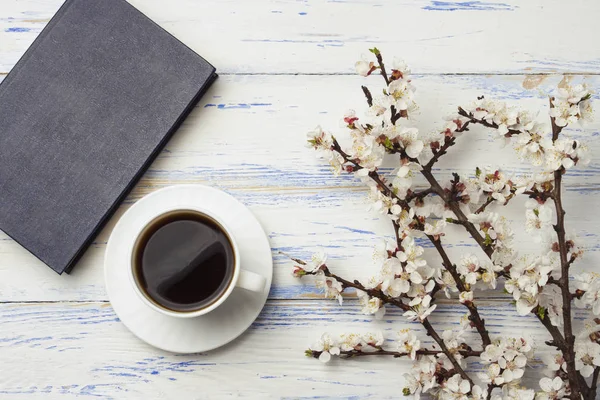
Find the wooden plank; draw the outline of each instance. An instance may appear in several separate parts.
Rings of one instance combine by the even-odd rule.
[[[221,78],[186,122],[94,243],[72,275],[58,276],[4,235],[0,236],[0,301],[106,300],[102,268],[105,245],[112,228],[125,209],[142,196],[159,188],[178,183],[201,183],[215,186],[227,191],[249,206],[262,223],[271,241],[275,259],[275,276],[271,298],[319,297],[311,286],[304,286],[289,275],[289,262],[277,252],[284,251],[299,257],[307,257],[320,247],[326,248],[337,271],[349,276],[360,278],[371,274],[371,250],[381,236],[392,234],[389,223],[367,211],[361,184],[351,177],[334,177],[323,162],[315,159],[312,151],[304,147],[305,131],[320,123],[337,131],[339,117],[350,106],[363,104],[359,86],[363,81],[360,77],[340,76],[313,76],[300,78],[287,76],[229,76]],[[533,91],[523,89],[524,76],[428,76],[415,79],[422,105],[419,126],[423,132],[430,132],[440,126],[441,117],[452,110],[456,104],[463,104],[483,93],[534,109],[546,106],[546,101],[536,90],[545,91],[558,82],[559,77],[548,77]],[[592,266],[600,259],[597,234],[598,218],[592,211],[600,206],[598,162],[594,161],[590,166],[576,170],[566,178],[567,189],[566,200],[568,226],[580,229],[585,246],[590,250],[585,265]],[[472,175],[475,165],[490,164],[500,158],[512,173],[527,171],[527,166],[517,162],[510,149],[499,150],[486,131],[474,130],[460,139],[457,146],[435,173],[445,178],[455,169],[463,175]],[[598,120],[584,130],[573,132],[577,137],[586,138],[595,155],[600,152],[600,142],[596,139],[600,125]],[[448,235],[455,258],[464,250],[473,251],[466,237]],[[524,232],[519,231],[523,246],[530,249],[534,246]],[[598,89],[600,80],[594,76],[586,79],[593,88]],[[521,211],[516,204],[510,218],[521,218]]]
[[[316,399],[320,398],[373,399],[398,398],[404,381],[402,375],[411,365],[405,359],[373,358],[366,360],[339,360],[328,365],[304,357],[303,352],[324,330],[331,333],[381,331],[391,340],[385,346],[393,346],[393,340],[400,329],[411,328],[421,332],[423,342],[429,344],[419,325],[407,323],[398,311],[390,309],[381,322],[360,314],[357,306],[353,302],[340,307],[334,302],[270,301],[248,332],[226,347],[206,354],[188,355],[172,355],[152,348],[141,342],[126,330],[107,303],[0,304],[2,327],[0,333],[0,350],[5,367],[0,382],[0,396],[12,399],[98,397],[105,399],[142,398],[192,398],[207,399],[227,397]],[[549,338],[534,317],[518,317],[508,303],[488,302],[481,307],[492,336],[529,335],[543,352],[543,341]],[[437,330],[456,328],[465,308],[440,304],[439,310],[430,319]],[[528,375],[539,376],[541,368],[538,361],[533,361],[527,371]],[[473,361],[468,370],[477,370],[481,366]]]
[[[264,0],[250,2],[173,0],[166,6],[163,0],[130,0],[136,7],[213,63],[221,73],[351,73],[355,60],[370,47],[378,46],[390,56],[398,55],[413,63],[414,70],[423,73],[509,73],[565,71],[597,74],[600,70],[600,49],[580,44],[599,35],[599,29],[596,23],[600,16],[600,7],[595,3],[584,0],[570,1],[567,8],[561,0],[444,1],[430,0],[403,1],[387,0],[286,1]],[[61,4],[63,0],[4,0],[0,13],[0,72],[8,72]],[[536,27],[538,22],[546,28]]]

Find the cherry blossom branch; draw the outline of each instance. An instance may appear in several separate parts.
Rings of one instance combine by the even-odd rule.
[[[407,311],[411,309],[411,307],[400,300],[394,298],[385,294],[379,289],[369,289],[365,287],[360,282],[356,280],[353,282],[347,280],[335,274],[331,273],[327,266],[323,265],[321,269],[325,275],[325,276],[333,278],[337,281],[341,283],[343,288],[351,287],[366,292],[370,297],[375,297],[379,299],[384,303],[393,305],[403,310],[403,311]],[[307,272],[307,275],[314,275],[319,271],[313,271],[311,272]]]
[[[569,288],[569,270],[570,264],[568,258],[568,252],[565,235],[566,235],[564,218],[565,212],[562,203],[562,177],[565,172],[564,166],[554,172],[554,189],[553,196],[556,212],[556,223],[554,226],[558,239],[561,269],[561,275],[559,279],[563,303],[564,337],[567,346],[562,350],[567,368],[567,373],[572,384],[571,395],[572,399],[579,399],[581,392],[586,390],[585,380],[580,388],[578,384],[582,380],[580,375],[576,368],[574,347],[575,339],[572,329],[571,304],[571,294]],[[562,130],[556,123],[555,117],[550,117],[552,129],[552,142],[556,142]],[[553,99],[550,97],[550,109],[554,108]]]
[[[492,198],[491,196],[487,198],[487,200],[473,213],[475,214],[479,214],[485,211],[485,210],[488,206],[494,202],[493,196]]]
[[[552,365],[553,377],[540,380],[540,396],[589,400],[595,397],[600,368],[594,368],[600,358],[600,341],[590,335],[590,344],[573,336],[572,301],[579,307],[592,307],[596,315],[600,309],[600,279],[590,274],[576,275],[574,294],[569,289],[569,268],[584,251],[565,232],[565,212],[562,202],[562,176],[572,166],[589,162],[586,145],[567,136],[559,138],[562,128],[573,122],[588,120],[591,114],[590,93],[585,84],[572,86],[565,82],[558,88],[556,98],[550,98],[552,138],[532,114],[480,97],[472,108],[458,108],[458,115],[448,121],[440,139],[429,143],[432,155],[427,161],[421,161],[423,145],[427,142],[409,121],[396,124],[416,107],[409,67],[395,59],[389,76],[379,50],[372,48],[377,61],[358,61],[355,66],[359,75],[368,76],[378,70],[387,86],[376,100],[366,85],[361,88],[371,110],[366,124],[361,124],[353,111],[346,114],[344,120],[352,135],[352,151],[346,154],[332,135],[319,128],[309,133],[308,142],[323,158],[327,158],[336,172],[347,171],[367,180],[374,209],[388,215],[392,221],[396,238],[396,246],[387,241],[376,247],[377,258],[382,260],[381,273],[370,280],[368,289],[358,281],[348,281],[332,273],[325,264],[325,255],[315,254],[309,268],[295,267],[294,276],[317,275],[317,287],[324,288],[326,297],[342,300],[342,292],[349,287],[355,288],[364,313],[374,314],[382,310],[382,304],[396,305],[409,320],[418,320],[445,356],[418,359],[403,391],[404,395],[424,393],[437,384],[443,395],[491,399],[495,388],[502,388],[503,395],[513,398],[534,398],[534,390],[517,386],[532,352],[531,344],[525,338],[498,338],[492,341],[473,299],[473,291],[479,282],[495,289],[497,278],[505,277],[505,290],[513,295],[519,315],[532,312],[553,338],[545,343],[560,352]],[[449,186],[440,184],[433,172],[433,167],[457,142],[458,133],[468,131],[473,123],[493,129],[506,141],[517,134],[515,149],[521,158],[529,159],[535,167],[543,164],[544,172],[530,178],[511,180],[501,171],[477,171],[475,179],[463,182],[456,173]],[[462,321],[460,331],[448,330],[439,336],[427,317],[436,309],[433,298],[440,289],[460,291],[459,301],[469,309],[468,320],[482,338],[483,352],[478,352],[483,363],[489,366],[482,381],[489,384],[486,389],[474,384],[459,363],[461,351],[472,349],[459,337],[467,325]],[[401,333],[397,352],[382,349],[383,339],[370,340],[350,335],[344,335],[341,348],[326,334],[311,349],[311,354],[326,363],[333,354],[347,358],[365,355],[407,356],[428,355],[435,350],[420,349],[420,344],[414,333]],[[519,257],[513,246],[514,234],[503,218],[487,209],[494,204],[505,205],[519,194],[527,195],[526,231],[543,236],[541,255],[535,258]],[[453,264],[442,243],[445,222],[429,218],[442,212],[454,214],[446,222],[459,224],[466,230],[492,262],[482,266],[475,255],[465,254],[459,265]],[[413,234],[423,232],[441,257],[441,275],[434,278],[435,270],[421,256],[425,250],[415,242]],[[386,179],[378,170],[386,154],[394,154],[400,157],[401,164],[396,177]],[[425,189],[412,191],[411,186],[417,164],[429,185]],[[487,196],[476,207],[468,205],[471,199],[480,198],[481,194]],[[556,233],[555,239],[547,242],[545,238],[552,225]],[[560,278],[554,271],[560,259]],[[549,198],[553,200],[556,217],[548,202]],[[592,376],[590,388],[585,378]],[[427,199],[431,194],[439,198]]]
[[[403,352],[389,351],[383,349],[379,349],[374,351],[365,351],[354,349],[345,351],[341,350],[339,355],[343,358],[351,358],[365,356],[392,356],[393,358],[410,357],[410,353]],[[434,356],[440,354],[441,350],[435,350],[421,349],[414,352],[419,356],[425,356],[430,355]],[[459,350],[458,352],[464,357],[479,357],[482,353],[481,351],[467,350]],[[310,356],[317,358],[321,355],[322,351],[318,351],[310,350]]]
[[[491,123],[483,119],[480,120],[475,118],[461,107],[458,107],[458,114],[468,119],[472,123],[479,124],[486,127],[494,129],[498,129],[500,127],[495,123]],[[522,131],[513,129],[508,129],[508,131],[505,135],[505,137],[509,137],[517,135]]]
[[[434,192],[441,197],[455,215],[459,224],[465,227],[465,228],[486,254],[491,258],[494,250],[491,246],[485,243],[485,240],[474,225],[470,222],[460,208],[459,204],[449,198],[441,186],[432,173],[430,168],[424,167],[421,172],[430,184]]]
[[[370,50],[375,55],[379,66],[380,72],[382,76],[385,81],[386,85],[389,85],[390,81],[383,62],[383,58],[380,52],[377,48],[374,48]]]
[[[403,208],[409,208],[408,203],[413,199],[418,198],[422,198],[432,193],[437,193],[444,200],[460,219],[471,226],[472,236],[477,239],[474,234],[478,235],[482,246],[484,240],[474,226],[470,223],[457,205],[453,206],[447,198],[444,191],[431,172],[432,166],[442,155],[446,153],[446,149],[450,147],[454,144],[454,137],[447,137],[444,145],[436,152],[428,164],[422,168],[421,172],[427,179],[431,186],[423,191],[412,195],[408,195],[405,200],[400,199],[381,179],[376,171],[371,171],[369,175],[378,185],[385,194],[396,199]],[[466,292],[467,290],[460,276],[457,272],[455,266],[450,260],[442,245],[440,240],[430,235],[426,235],[435,247],[442,258],[444,267],[449,271],[455,281],[457,286],[461,292]],[[489,333],[485,327],[485,322],[480,316],[476,305],[472,302],[467,302],[463,304],[468,308],[470,314],[469,319],[474,325],[481,337],[484,348],[491,343]],[[333,150],[338,152],[345,160],[357,165],[346,153],[341,150],[338,142],[334,139]],[[398,226],[394,221],[394,228],[396,232],[396,239],[400,249],[400,239],[398,235]],[[394,106],[391,106],[392,112],[392,124],[394,124],[398,118],[394,118],[396,111]],[[468,123],[464,123],[457,131],[461,132],[468,130]],[[378,61],[382,67],[381,56],[378,50],[375,48],[373,52],[377,55]],[[419,160],[403,155],[412,161],[420,164]],[[384,76],[386,84],[390,84],[385,74]],[[368,103],[370,98],[364,90]],[[404,118],[409,115],[405,111]]]
[[[370,108],[373,104],[373,99],[372,95],[370,91],[365,85],[361,86],[363,92],[367,100],[367,102]]]
[[[430,187],[420,192],[410,195],[404,200],[400,199],[383,181],[376,171],[370,171],[368,176],[377,183],[381,191],[388,196],[396,199],[401,206],[406,209],[409,207],[408,203],[413,199],[418,198],[422,198],[432,193],[437,193],[449,206],[454,211],[453,206],[447,198],[444,191],[431,173],[431,168],[437,159],[447,151],[445,150],[454,144],[454,137],[447,137],[446,142],[439,151],[436,152],[429,166],[424,166],[421,171],[431,185]],[[455,265],[451,262],[440,241],[432,236],[427,234],[428,238],[435,247],[444,261],[443,265],[450,273],[455,281],[457,286],[462,293],[468,291],[456,269]],[[480,316],[476,305],[472,302],[467,302],[463,304],[468,308],[470,314],[469,319],[472,322],[482,338],[482,343],[484,348],[491,343],[489,333],[485,327],[485,322]],[[350,162],[354,165],[361,168],[358,163],[351,159],[349,155],[342,150],[338,142],[334,138],[332,149],[336,151],[343,157],[345,161]],[[455,214],[465,222],[471,225],[473,233],[479,235],[479,239],[483,245],[484,240],[472,224],[469,222],[456,203],[456,209]],[[394,221],[394,229],[396,233],[396,238],[399,249],[401,246],[401,241],[398,232],[398,226]],[[392,106],[392,124],[394,124],[398,118],[394,118],[396,111],[394,106]],[[459,128],[460,132],[468,130],[468,122]],[[407,158],[414,162],[419,163],[417,159],[411,158],[403,154]],[[378,62],[381,56],[377,50],[374,54],[378,55]],[[365,91],[368,103],[369,97]],[[386,84],[390,83],[386,78]],[[407,117],[407,113],[403,116]]]
[[[444,268],[451,274],[460,292],[465,292],[469,291],[466,287],[456,269],[456,265],[452,264],[447,254],[442,245],[441,240],[430,235],[426,235],[435,247],[442,258]],[[464,302],[464,304],[468,309],[470,313],[469,319],[473,324],[480,335],[483,343],[482,345],[485,349],[491,342],[490,336],[485,326],[485,321],[480,316],[477,307],[472,301]]]
[[[425,327],[428,336],[432,337],[452,364],[454,368],[460,375],[463,379],[468,380],[472,388],[473,384],[472,379],[466,373],[455,358],[453,354],[450,352],[442,338],[439,336],[427,318],[420,322]]]
[[[343,288],[351,287],[363,291],[372,297],[375,297],[379,299],[384,303],[394,305],[405,311],[412,309],[409,305],[405,304],[400,300],[387,295],[378,289],[368,289],[358,281],[351,282],[332,273],[326,265],[322,265],[317,271],[306,271],[305,275],[315,275],[320,271],[322,271],[326,277],[332,278],[341,283]],[[422,320],[418,319],[425,329],[428,336],[432,337],[435,342],[437,343],[441,350],[447,357],[453,366],[456,372],[464,379],[469,381],[473,385],[471,378],[466,373],[455,358],[453,354],[448,348],[443,340],[436,331],[426,317]],[[295,261],[305,265],[307,264],[299,259],[292,259]]]

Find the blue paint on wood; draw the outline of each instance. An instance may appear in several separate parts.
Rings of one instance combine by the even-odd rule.
[[[5,28],[5,32],[18,33],[28,32],[32,30],[30,28],[20,27],[11,27],[6,29]]]
[[[300,12],[299,11],[298,15],[304,16],[308,14],[305,12]]]
[[[222,104],[217,104],[209,103],[204,106],[204,108],[215,107],[218,109],[249,109],[253,107],[265,107],[273,105],[270,103],[248,103],[226,104],[220,103]]]
[[[481,11],[514,11],[516,7],[508,4],[500,3],[476,1],[464,1],[460,2],[440,1],[433,0],[430,5],[423,7],[423,9],[431,11],[474,11],[472,10]]]
[[[343,226],[333,226],[333,228],[345,230],[349,231],[353,233],[363,234],[370,235],[375,235],[380,236],[375,233],[375,232],[364,230],[354,228]]]

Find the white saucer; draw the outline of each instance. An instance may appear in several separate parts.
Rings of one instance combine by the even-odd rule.
[[[175,353],[194,353],[208,351],[224,345],[238,337],[250,326],[260,313],[267,299],[271,284],[273,268],[270,244],[260,224],[249,210],[241,203],[231,196],[217,189],[200,185],[178,185],[159,190],[143,198],[133,205],[121,218],[115,227],[108,241],[105,258],[105,280],[109,299],[117,315],[129,330],[142,340],[155,347]],[[127,252],[135,238],[135,226],[150,215],[157,216],[173,206],[195,204],[218,215],[232,232],[239,247],[242,268],[259,274],[265,277],[266,283],[263,293],[256,293],[236,288],[225,302],[212,312],[196,318],[176,318],[159,313],[145,305],[134,290],[127,271],[129,254]]]

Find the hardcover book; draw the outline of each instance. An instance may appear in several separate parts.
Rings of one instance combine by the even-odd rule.
[[[69,272],[87,246],[216,77],[215,68],[124,0],[67,0],[0,85],[0,228],[58,273]]]

